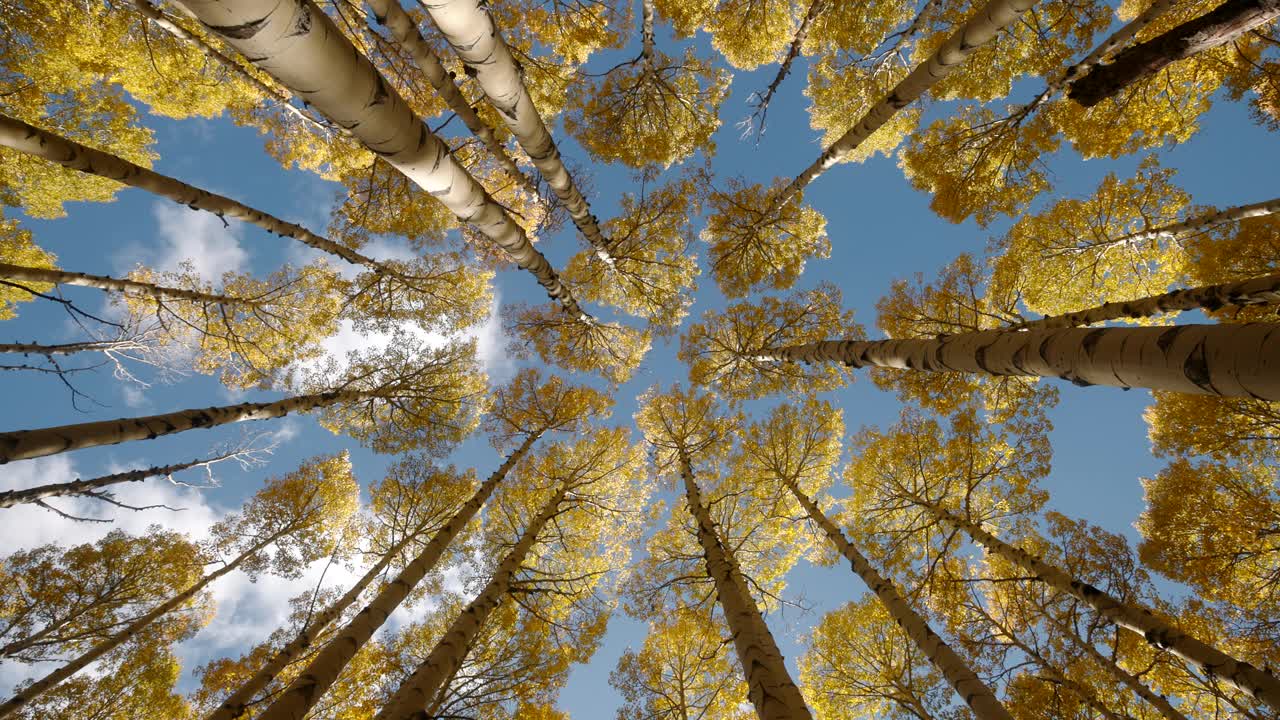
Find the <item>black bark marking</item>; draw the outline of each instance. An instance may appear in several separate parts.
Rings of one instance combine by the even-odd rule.
[[[312,24],[312,20],[310,8],[305,3],[299,3],[299,12],[295,15],[293,25],[285,37],[294,37],[303,36],[309,34]]]
[[[1098,345],[1108,331],[1104,327],[1087,332],[1081,343],[1083,349],[1087,357],[1092,361]]]
[[[238,25],[228,26],[222,26],[206,25],[210,30],[218,34],[231,39],[243,40],[252,38],[263,29],[269,18],[269,15],[252,21]]]
[[[1184,332],[1187,326],[1175,326],[1162,333],[1157,339],[1156,343],[1161,351],[1167,353],[1174,342],[1179,335]]]
[[[1204,340],[1202,339],[1195,346],[1184,362],[1182,370],[1185,377],[1198,387],[1214,394],[1220,394],[1212,384],[1207,359]]]

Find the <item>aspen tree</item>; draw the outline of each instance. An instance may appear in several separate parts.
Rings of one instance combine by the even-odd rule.
[[[744,136],[752,131],[758,117],[760,137],[764,135],[767,116],[768,107],[774,95],[790,72],[793,64],[800,55],[811,28],[815,21],[828,6],[827,0],[810,0],[807,5],[807,9],[801,17],[786,51],[772,80],[763,92],[753,92],[750,102],[753,107],[752,115],[741,124],[745,126]]]
[[[543,435],[552,432],[578,432],[587,420],[604,412],[610,404],[605,397],[589,389],[568,385],[555,376],[544,383],[536,371],[526,370],[517,375],[509,385],[496,393],[492,410],[485,423],[496,449],[512,448],[503,463],[491,474],[409,563],[349,622],[332,639],[263,714],[263,718],[302,718],[321,697],[355,655],[436,565],[508,475]]]
[[[237,569],[243,570],[253,578],[264,572],[296,577],[307,564],[328,554],[337,540],[336,530],[344,526],[357,505],[358,487],[351,475],[350,462],[344,455],[314,458],[292,473],[271,481],[254,495],[241,509],[212,528],[214,556],[235,553],[221,568],[205,575],[185,589],[131,621],[56,670],[20,690],[0,707],[0,717],[8,716],[148,628],[152,623],[183,606],[219,578]],[[270,547],[270,556],[263,552]]]
[[[379,452],[396,452],[415,448],[439,453],[473,429],[483,378],[476,373],[473,345],[456,343],[440,348],[425,348],[416,337],[401,336],[394,339],[384,351],[353,352],[347,369],[336,378],[319,371],[304,379],[303,393],[272,402],[250,402],[226,406],[191,409],[157,415],[0,433],[0,462],[43,456],[77,449],[157,437],[199,428],[210,428],[230,423],[282,417],[294,412],[320,412],[319,423],[335,432],[346,432]]]
[[[590,250],[577,253],[565,266],[564,277],[589,301],[611,306],[646,320],[654,333],[662,337],[675,332],[687,313],[700,269],[691,251],[696,238],[692,220],[700,213],[706,198],[705,184],[710,180],[703,172],[693,172],[661,185],[650,186],[650,173],[641,174],[639,192],[623,194],[619,216],[606,222],[604,228],[611,240],[610,249],[612,264],[606,264]]]
[[[151,607],[200,579],[198,547],[182,536],[153,526],[146,534],[134,537],[116,529],[94,543],[65,547],[47,545],[13,553],[4,559],[0,573],[5,579],[0,590],[0,601],[6,609],[0,629],[0,657],[23,662],[53,661],[88,650],[144,615]],[[194,622],[182,616],[170,616],[148,631],[161,644],[187,634]],[[206,597],[197,599],[197,607],[207,603]],[[190,614],[193,619],[203,614],[199,611]]]
[[[49,498],[70,496],[97,498],[110,502],[113,486],[125,483],[138,482],[155,477],[166,477],[173,483],[173,474],[196,468],[205,470],[207,477],[213,480],[212,468],[217,464],[230,461],[235,462],[245,469],[265,464],[265,456],[271,454],[275,447],[275,442],[258,438],[247,438],[242,441],[208,456],[188,461],[118,472],[92,478],[79,478],[69,482],[45,484],[19,490],[0,491],[0,508],[26,503],[38,503]]]
[[[746,720],[749,713],[740,707],[740,698],[747,694],[740,672],[733,665],[716,626],[700,613],[683,611],[666,618],[655,618],[651,623],[640,650],[624,650],[609,678],[610,685],[621,693],[624,702],[617,712],[617,720],[676,720],[680,718],[704,718],[708,720]]]
[[[585,321],[572,318],[548,305],[514,305],[507,309],[504,327],[511,336],[523,341],[523,345],[513,344],[512,349],[524,353],[528,347],[543,361],[573,371],[597,372],[613,383],[621,383],[628,380],[643,360],[651,345],[652,333],[649,329],[639,329],[618,323],[605,323],[593,320]]]
[[[586,240],[603,259],[609,255],[609,241],[601,232],[596,217],[561,159],[559,151],[525,86],[515,61],[487,7],[476,0],[439,0],[424,6],[434,23],[462,61],[469,75],[473,76],[518,142],[553,190]]]
[[[327,16],[310,3],[297,6],[288,13],[273,13],[270,4],[257,0],[244,0],[233,5],[199,0],[181,3],[208,27],[278,81],[339,125],[348,126],[359,140],[448,207],[453,213],[497,244],[522,268],[533,273],[552,299],[558,301],[573,318],[587,317],[543,255],[531,246],[524,232],[463,167],[459,166],[442,141],[430,131],[368,60],[361,56]],[[236,37],[236,27],[254,27],[255,31],[245,37]],[[369,105],[360,98],[385,97],[386,101]],[[302,36],[294,36],[294,28],[307,28]]]
[[[771,194],[769,201],[774,212],[803,190],[814,178],[838,162],[904,107],[921,96],[940,80],[948,75],[976,49],[989,42],[1005,27],[1013,22],[1024,12],[1035,4],[1034,0],[994,0],[981,9],[978,14],[951,35],[926,62],[918,66],[891,91],[884,99],[874,106],[838,140],[826,148],[817,160],[780,190]]]
[[[1071,84],[1067,96],[1084,107],[1091,107],[1121,91],[1125,87],[1158,72],[1168,64],[1228,43],[1256,28],[1267,25],[1280,15],[1280,4],[1270,0],[1229,0],[1208,13],[1177,26],[1155,37],[1124,49],[1104,65],[1097,66]]]
[[[538,615],[521,596],[531,591],[529,584],[544,583],[558,593],[578,595],[594,583],[571,578],[557,579],[566,568],[549,571],[538,567],[530,579],[520,577],[526,562],[545,563],[547,550],[534,551],[539,544],[563,545],[562,550],[585,560],[580,553],[608,545],[593,509],[635,508],[631,503],[642,502],[645,492],[639,488],[642,460],[638,447],[630,444],[626,430],[596,430],[572,446],[552,445],[543,456],[531,459],[521,471],[527,482],[506,491],[510,505],[504,514],[516,527],[499,529],[505,537],[498,546],[509,548],[494,570],[487,584],[456,618],[426,658],[400,686],[377,716],[381,720],[396,720],[413,717],[432,700],[454,674],[476,642],[490,615],[509,598],[527,611]],[[606,555],[602,570],[585,572],[589,578],[598,579],[614,559]],[[555,537],[540,538],[545,527],[555,520]],[[573,527],[586,518],[586,543]],[[596,644],[590,641],[577,651],[589,656]],[[520,532],[514,545],[507,538],[514,529]],[[548,630],[554,628],[554,613],[547,619]],[[621,559],[625,562],[625,548],[620,548]]]
[[[586,76],[569,90],[565,129],[595,157],[607,162],[617,161],[637,169],[653,164],[664,168],[682,162],[700,150],[709,155],[715,148],[710,138],[720,125],[718,112],[728,90],[730,76],[688,47],[682,56],[672,57],[655,48],[653,0],[642,0],[641,53],[630,60],[619,63],[601,76]],[[608,257],[598,257],[607,265],[609,258],[618,259],[615,247],[620,241],[608,225],[628,222],[625,211],[601,229],[607,239]]]
[[[840,456],[840,438],[844,433],[842,416],[825,403],[810,399],[802,405],[779,404],[763,421],[749,425],[742,442],[740,470],[761,485],[782,484],[781,495],[774,502],[790,508],[787,494],[799,505],[800,515],[814,523],[828,542],[850,563],[851,568],[877,597],[892,620],[898,625],[977,717],[1012,720],[991,689],[973,671],[930,627],[925,618],[913,610],[891,580],[882,575],[819,507],[812,496],[829,488]]]
[[[80,718],[128,718],[140,720],[160,720],[187,716],[191,709],[188,703],[175,689],[181,674],[181,662],[167,643],[147,642],[118,650],[97,661],[98,673],[77,675],[40,696],[15,716],[24,720],[76,720]]]
[[[695,522],[697,539],[705,562],[704,571],[711,578],[748,684],[748,696],[760,718],[810,718],[811,714],[784,664],[782,656],[749,589],[739,564],[720,536],[694,477],[693,463],[705,455],[713,456],[727,440],[728,418],[717,417],[714,397],[677,389],[661,395],[655,389],[644,396],[635,420],[654,449],[655,461],[660,471],[676,471],[682,479],[687,507]]]
[[[1022,377],[1056,377],[1080,385],[1106,385],[1125,388],[1138,387],[1217,396],[1280,399],[1280,385],[1273,388],[1280,347],[1270,339],[1278,327],[1268,322],[1243,325],[1180,325],[1168,328],[1071,328],[1051,330],[1005,331],[996,330],[957,334],[931,340],[826,340],[782,347],[761,347],[753,351],[730,353],[725,365],[740,372],[751,363],[840,363],[853,368],[869,366],[931,372],[963,372]]]
[[[862,330],[849,311],[841,311],[841,291],[833,285],[823,284],[812,290],[784,298],[763,297],[759,303],[742,302],[729,305],[723,313],[705,312],[700,322],[691,325],[682,338],[679,358],[688,365],[691,383],[713,385],[731,401],[758,397],[782,391],[790,394],[837,389],[848,382],[848,373],[838,366],[806,366],[777,363],[752,351],[773,343],[790,345],[818,340],[834,331],[853,337],[861,336]]]

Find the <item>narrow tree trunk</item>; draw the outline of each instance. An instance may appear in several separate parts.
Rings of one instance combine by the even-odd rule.
[[[809,518],[817,524],[829,540],[850,563],[851,568],[874,593],[894,620],[912,640],[917,647],[941,673],[954,690],[979,720],[1013,720],[1011,716],[992,691],[946,643],[932,629],[924,618],[914,611],[898,591],[893,582],[881,575],[833,522],[822,511],[813,500],[804,494],[792,479],[782,478],[783,482],[802,507]]]
[[[1130,47],[1117,54],[1111,63],[1097,67],[1073,83],[1068,90],[1068,96],[1084,107],[1091,107],[1158,72],[1169,64],[1230,42],[1250,31],[1267,24],[1280,15],[1280,0],[1228,0],[1209,13],[1179,25],[1154,38]]]
[[[83,342],[47,345],[32,343],[0,343],[0,353],[49,356],[74,354],[84,352],[97,352],[136,347],[137,343],[130,341],[121,341],[107,340],[105,341],[87,341]]]
[[[1144,608],[1128,604],[1093,586],[1075,579],[1063,571],[1018,548],[1001,541],[978,525],[915,496],[910,496],[910,500],[936,517],[965,531],[977,544],[1022,568],[1037,579],[1083,602],[1104,618],[1143,637],[1153,647],[1167,651],[1197,667],[1212,679],[1218,679],[1270,706],[1273,710],[1280,710],[1280,680],[1270,673],[1238,660],[1166,623]]]
[[[794,35],[791,43],[773,79],[764,92],[755,95],[755,109],[752,115],[752,119],[759,115],[760,121],[759,135],[764,135],[768,107],[773,97],[789,73],[794,62],[799,56],[813,22],[825,8],[827,0],[810,0],[808,9]],[[751,130],[748,124],[747,131]]]
[[[973,18],[957,31],[926,61],[918,66],[882,100],[867,111],[861,120],[836,141],[774,198],[772,207],[775,211],[802,190],[820,174],[843,159],[902,109],[918,98],[935,84],[947,76],[976,49],[988,43],[1004,28],[1010,25],[1024,12],[1035,4],[1037,0],[992,0]]]
[[[240,454],[242,450],[237,450],[203,459],[197,459],[187,462],[126,471],[89,479],[78,479],[71,482],[42,485],[26,489],[0,492],[0,508],[26,503],[30,503],[50,497],[81,495],[117,484],[140,481],[152,477],[165,476],[191,468],[213,464]]]
[[[1204,231],[1217,226],[1250,218],[1280,213],[1280,198],[1274,198],[1256,203],[1212,211],[1183,221],[1123,235],[1119,237],[1100,242],[1090,242],[1067,250],[1066,252],[1078,253],[1099,248],[1126,245],[1133,245],[1145,241],[1160,238],[1174,238]]]
[[[184,300],[192,302],[231,305],[256,305],[255,301],[223,295],[200,292],[162,286],[136,281],[89,274],[15,265],[0,262],[0,278],[18,282],[46,283],[96,288],[107,292],[117,292],[160,299]]]
[[[609,242],[603,235],[589,205],[561,160],[560,152],[532,101],[517,66],[494,20],[481,0],[429,0],[422,5],[485,93],[490,103],[501,115],[521,146],[544,177],[568,212],[578,229],[592,246],[600,259],[612,267],[613,259],[609,251]]]
[[[418,556],[411,562],[322,649],[318,652],[309,665],[263,713],[258,720],[301,720],[332,684],[355,655],[368,641],[413,590],[427,573],[433,569],[449,546],[475,516],[507,474],[526,455],[541,433],[533,433],[527,438],[480,487],[477,491],[436,534]]]
[[[157,415],[66,425],[47,428],[0,433],[0,464],[90,447],[158,437],[197,428],[210,428],[230,423],[282,417],[294,412],[304,412],[348,400],[358,400],[369,396],[360,392],[333,391],[292,397],[273,402],[253,403],[190,409]]]
[[[564,483],[526,528],[517,542],[498,565],[492,578],[476,598],[463,610],[426,658],[409,678],[403,682],[374,720],[405,720],[422,717],[424,709],[438,693],[444,682],[454,675],[466,657],[489,616],[501,603],[506,596],[513,578],[537,540],[537,536],[546,524],[559,513],[559,508],[569,490],[569,483]]]
[[[839,362],[854,368],[869,366],[918,370],[982,373],[998,376],[1057,377],[1081,385],[1104,385],[1128,388],[1136,387],[1229,397],[1245,396],[1280,401],[1280,324],[1252,323],[1236,325],[1182,325],[1171,327],[1067,329],[1016,331],[996,330],[957,334],[933,339],[820,341],[794,346],[761,350],[750,354],[758,359],[808,363]]]
[[[1011,330],[1043,330],[1085,326],[1122,318],[1145,318],[1163,313],[1202,309],[1212,311],[1229,305],[1238,306],[1274,303],[1280,303],[1280,273],[1240,281],[1182,289],[1128,301],[1107,303],[1090,309],[1013,324],[1004,329]]]
[[[317,636],[330,624],[339,618],[383,572],[409,543],[418,538],[418,533],[408,535],[384,554],[346,593],[323,610],[292,640],[279,649],[254,675],[233,693],[213,712],[208,716],[206,720],[233,720],[243,717],[254,698],[264,689],[289,665],[311,646]]]
[[[191,587],[150,611],[91,649],[17,693],[0,707],[0,719],[16,712],[44,693],[75,674],[110,651],[129,640],[157,619],[175,609],[193,597],[214,581],[238,568],[244,561],[277,540],[281,534],[277,534],[259,542],[222,568],[205,576]]]
[[[1189,720],[1175,708],[1164,696],[1156,693],[1143,683],[1136,677],[1122,668],[1112,659],[1105,656],[1096,649],[1093,644],[1077,636],[1075,632],[1065,626],[1059,621],[1045,613],[1046,620],[1063,635],[1067,637],[1068,641],[1088,655],[1094,662],[1115,679],[1128,688],[1159,711],[1166,720]]]
[[[271,0],[180,0],[198,19],[257,66],[340,126],[349,129],[362,143],[499,246],[521,267],[534,275],[552,299],[557,300],[574,319],[590,320],[543,255],[534,248],[522,228],[450,154],[446,145],[426,127],[394,89],[322,11],[309,0],[284,5]]]
[[[641,0],[642,21],[641,26],[641,39],[642,43],[641,56],[652,68],[653,59],[655,55],[655,43],[654,19],[655,13],[654,0]]]
[[[28,124],[20,120],[0,114],[0,145],[46,159],[71,169],[117,181],[129,186],[143,189],[188,207],[213,213],[222,218],[233,218],[259,227],[270,233],[295,240],[354,264],[363,265],[376,270],[382,267],[380,263],[329,239],[319,236],[296,224],[290,223],[226,197],[187,184],[107,153],[99,151]]]
[[[781,653],[748,589],[739,567],[720,539],[694,479],[691,461],[682,449],[679,459],[687,505],[697,525],[697,536],[704,553],[707,572],[715,584],[717,596],[733,638],[737,652],[748,686],[748,698],[752,703],[760,720],[810,720],[812,716],[799,690],[790,676]]]
[[[378,22],[387,27],[395,41],[408,53],[449,108],[486,147],[512,179],[527,191],[536,195],[538,191],[536,184],[521,170],[491,129],[480,117],[458,88],[451,73],[446,70],[434,50],[421,35],[416,25],[397,0],[367,0]]]

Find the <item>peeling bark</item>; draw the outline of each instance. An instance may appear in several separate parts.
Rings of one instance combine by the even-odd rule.
[[[521,146],[542,174],[578,228],[602,261],[612,267],[613,259],[609,251],[610,242],[602,233],[589,205],[561,160],[560,152],[525,87],[521,73],[490,13],[480,0],[425,0],[422,5],[485,93],[490,103],[503,118]]]
[[[879,573],[870,562],[812,500],[791,479],[781,478],[784,484],[800,504],[809,518],[815,522],[834,546],[850,563],[851,568],[877,597],[898,625],[938,670],[978,720],[1013,720],[1011,716],[992,691],[947,644],[932,629],[924,618],[914,611],[898,591],[893,582]]]
[[[947,76],[975,50],[991,41],[1004,28],[1011,24],[1025,11],[1036,4],[1037,0],[992,0],[961,28],[951,35],[943,45],[926,61],[918,66],[882,100],[867,111],[863,117],[840,138],[822,152],[820,156],[773,199],[773,214],[819,175],[843,159],[902,109],[920,97],[935,84]]]
[[[538,535],[546,524],[559,513],[559,507],[571,487],[566,481],[525,529],[517,542],[498,565],[492,578],[476,598],[464,608],[428,656],[408,679],[401,685],[374,720],[406,720],[423,717],[423,710],[436,696],[442,686],[455,674],[474,644],[488,617],[501,603],[506,596],[513,578],[537,540]]]
[[[541,434],[530,435],[480,487],[477,491],[432,538],[419,554],[322,649],[318,652],[309,665],[271,705],[259,716],[258,720],[302,720],[351,660],[421,581],[438,563],[444,552],[475,516],[512,468],[524,457]]]
[[[748,696],[761,720],[811,720],[812,716],[799,690],[786,668],[783,657],[750,593],[737,563],[721,541],[695,481],[689,456],[681,449],[679,460],[687,503],[697,525],[697,535],[704,554],[707,573],[714,582],[718,599],[729,627],[748,686]]]
[[[1280,273],[1246,280],[1184,289],[1128,301],[1107,303],[1090,309],[1054,316],[1049,316],[1008,326],[1007,330],[1041,330],[1085,326],[1122,318],[1143,318],[1165,313],[1201,309],[1212,311],[1228,306],[1238,306],[1280,303]]]
[[[358,392],[336,391],[293,397],[273,402],[249,403],[203,408],[195,408],[157,415],[74,424],[47,428],[0,433],[0,464],[90,447],[147,439],[198,428],[210,428],[230,423],[282,417],[294,412],[304,412],[348,400],[362,399],[366,395]]]
[[[978,525],[928,502],[921,497],[910,497],[911,501],[939,519],[965,531],[975,543],[1022,568],[1037,579],[1081,601],[1107,620],[1142,637],[1155,648],[1165,650],[1190,663],[1211,678],[1222,681],[1280,711],[1280,680],[1270,673],[1238,660],[1166,623],[1144,608],[1125,603],[1098,588],[1073,578],[1065,572],[1016,547],[1003,542]]]
[[[937,339],[819,341],[795,346],[763,349],[750,355],[761,359],[805,363],[838,362],[854,368],[869,366],[940,372],[944,371],[982,373],[998,376],[1055,377],[1080,385],[1105,385],[1126,388],[1137,387],[1197,394],[1280,400],[1280,323],[1252,323],[1235,325],[1184,325],[1165,327],[1034,330],[1022,331],[994,330],[943,336]]]
[[[1177,26],[1156,37],[1123,50],[1108,64],[1096,67],[1073,83],[1068,89],[1067,96],[1084,107],[1092,107],[1130,86],[1154,75],[1169,64],[1225,44],[1280,17],[1280,0],[1228,0],[1208,13]]]
[[[272,0],[180,0],[198,19],[257,66],[338,125],[345,128],[370,149],[501,248],[521,268],[533,274],[552,299],[558,301],[573,318],[590,320],[544,256],[531,244],[525,232],[449,152],[447,145],[428,129],[368,59],[364,58],[327,15],[308,0],[280,4]]]

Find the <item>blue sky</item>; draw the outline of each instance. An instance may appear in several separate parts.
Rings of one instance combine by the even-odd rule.
[[[805,199],[826,215],[832,257],[809,264],[799,286],[835,281],[863,324],[873,326],[874,304],[894,280],[922,271],[927,278],[962,251],[979,253],[1006,222],[984,229],[970,223],[953,225],[931,214],[927,196],[912,189],[893,160],[878,157],[863,164],[835,167],[811,186]],[[40,245],[56,253],[63,268],[118,276],[138,262],[165,267],[188,258],[211,277],[228,268],[266,273],[282,262],[304,258],[289,242],[237,223],[225,229],[218,220],[135,190],[123,190],[113,204],[72,204],[65,219],[26,222]],[[1142,507],[1138,478],[1156,471],[1141,414],[1149,399],[1148,392],[1065,386],[1053,414],[1054,471],[1044,485],[1051,493],[1050,507],[1134,538],[1131,525]],[[257,133],[221,119],[181,121],[149,118],[157,139],[157,170],[234,197],[321,231],[338,187],[303,172],[286,172],[267,156]],[[1202,121],[1203,130],[1186,144],[1161,151],[1162,164],[1180,169],[1177,181],[1198,204],[1236,205],[1274,196],[1280,146],[1249,118],[1244,106],[1222,99]],[[280,434],[280,445],[268,467],[249,472],[220,468],[221,487],[197,492],[158,484],[129,489],[122,497],[186,507],[183,512],[114,513],[118,526],[138,531],[154,521],[199,532],[258,488],[264,476],[292,470],[305,457],[345,449],[351,451],[357,476],[365,485],[379,479],[390,458],[374,455],[347,438],[333,436],[306,417],[256,424]],[[143,390],[113,382],[108,373],[81,377],[81,387],[103,404],[75,412],[64,389],[54,379],[10,373],[0,376],[0,428],[20,429],[236,402],[243,397],[200,375]],[[739,141],[735,122],[748,114],[747,96],[767,85],[775,68],[735,75],[712,165],[721,179],[736,174],[761,182],[798,172],[821,150],[806,113],[804,62],[800,61],[770,109],[768,132],[761,143]],[[199,456],[216,443],[240,436],[235,426],[21,462],[0,468],[0,487],[10,488]],[[218,655],[235,653],[266,636],[285,616],[285,600],[314,581],[314,572],[296,583],[265,579],[253,586],[233,575],[215,591],[221,606],[213,624],[182,649],[188,667]],[[793,612],[769,620],[790,663],[797,656],[800,638],[827,611],[866,590],[848,571],[800,565],[788,583],[816,609],[806,616]],[[603,717],[618,701],[605,682],[621,650],[640,642],[644,627],[618,616],[592,665],[575,670],[560,705],[578,719]],[[0,511],[0,546],[15,549],[52,541],[80,542],[105,534],[108,526],[74,524],[30,506]],[[1046,160],[1054,175],[1055,191],[1041,200],[1088,195],[1107,171],[1132,172],[1141,157],[1083,162],[1069,148]],[[678,338],[656,343],[635,377],[617,392],[616,423],[629,424],[636,395],[649,386],[687,377],[677,360]],[[850,388],[833,395],[852,431],[863,425],[893,423],[900,407],[862,376]],[[0,341],[63,341],[76,335],[61,311],[31,304],[0,328]],[[594,165],[563,132],[555,132],[565,155],[594,173],[594,211],[602,218],[613,216],[620,193],[634,187],[626,169]],[[503,272],[495,282],[500,301],[543,302],[545,295],[526,273]],[[472,438],[449,459],[484,476],[501,461],[481,438]],[[497,326],[483,328],[486,363],[496,382],[509,376],[519,364],[506,356]],[[554,266],[561,267],[580,247],[568,230],[540,244]],[[724,304],[709,277],[703,277],[691,317]],[[592,61],[606,67],[635,53],[630,48]],[[21,669],[2,667],[0,685],[15,682]],[[100,300],[88,292],[69,294],[96,308]],[[1100,471],[1097,459],[1106,457],[1110,466]]]

